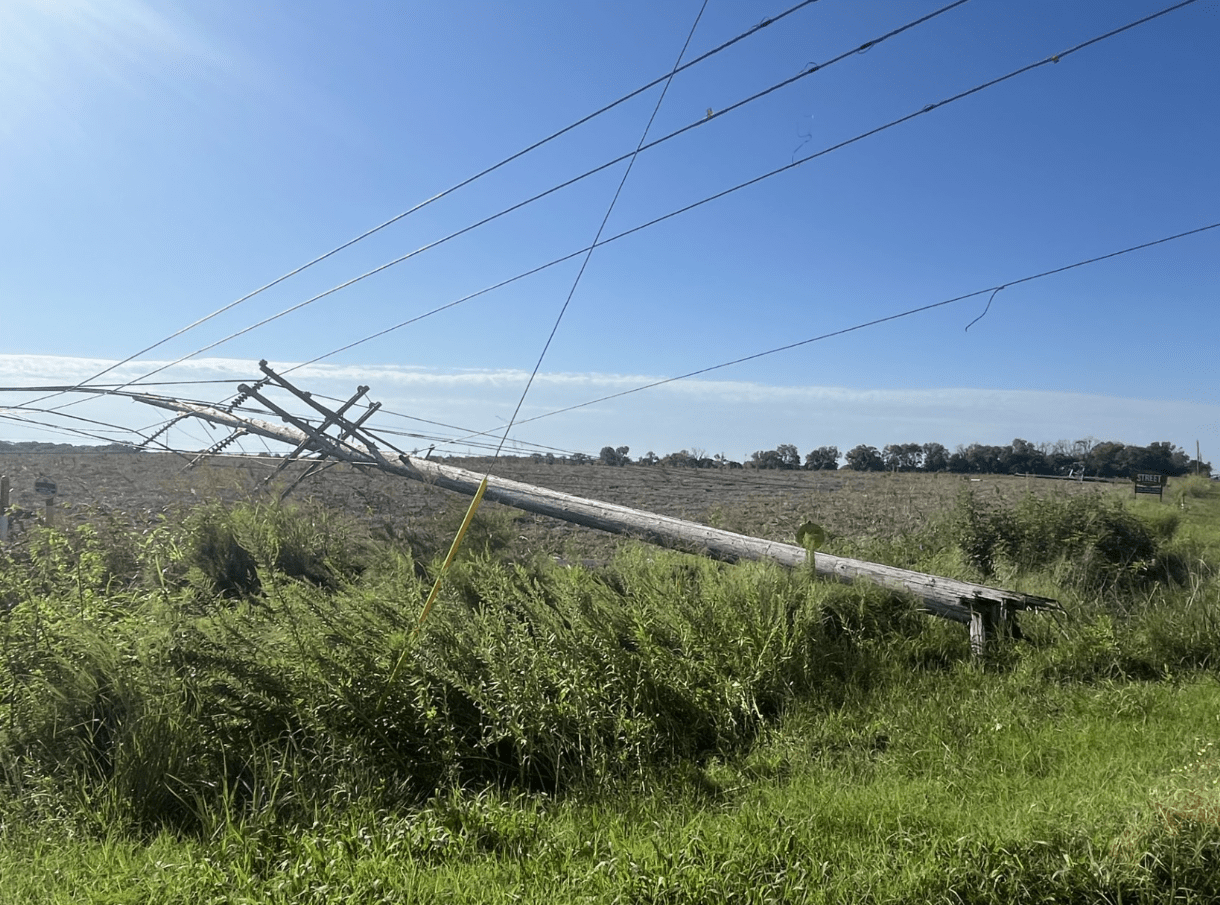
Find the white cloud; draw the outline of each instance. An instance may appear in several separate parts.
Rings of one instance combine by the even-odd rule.
[[[752,451],[792,442],[803,450],[830,443],[845,450],[857,444],[940,441],[950,447],[971,442],[1002,444],[1018,437],[1038,442],[1091,436],[1141,444],[1163,439],[1185,446],[1201,441],[1205,458],[1220,460],[1220,406],[1172,400],[1145,400],[1046,390],[951,388],[858,388],[823,386],[770,386],[744,381],[680,380],[637,393],[536,420],[537,416],[658,381],[657,376],[589,373],[541,373],[537,377],[519,417],[514,439],[564,449],[596,452],[602,445],[630,445],[635,453],[697,447],[744,459]],[[321,363],[303,367],[289,376],[296,385],[321,396],[347,399],[358,385],[370,385],[369,399],[382,402],[385,410],[372,421],[378,428],[451,438],[463,431],[488,431],[498,438],[529,377],[521,370],[436,370],[400,365],[332,365]],[[0,355],[0,386],[70,383],[86,379],[112,363],[93,359]],[[87,399],[63,412],[131,428],[155,424],[161,413],[125,400],[104,397]],[[261,375],[255,362],[213,357],[186,362],[159,376],[180,380],[254,381]],[[221,402],[235,391],[234,383],[149,387],[148,392]],[[120,366],[103,379],[109,383],[135,379],[161,363],[143,362]],[[30,424],[0,421],[0,439],[45,439]],[[9,412],[41,423],[101,429],[38,413]],[[0,405],[14,406],[32,396],[7,390],[0,395]],[[404,441],[409,447],[433,441],[413,438]],[[291,369],[291,362],[273,365],[280,374]],[[428,426],[410,418],[436,422],[453,427]],[[50,399],[43,407],[81,397]]]

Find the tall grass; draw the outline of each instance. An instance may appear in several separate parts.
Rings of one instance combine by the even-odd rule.
[[[1080,898],[1150,902],[1169,889],[1202,902],[1217,886],[1218,801],[1206,788],[1220,772],[1206,745],[1220,693],[1190,677],[1215,669],[1220,648],[1220,589],[1211,545],[1220,535],[1220,503],[1209,486],[1155,509],[1095,495],[990,506],[965,495],[950,519],[918,532],[860,544],[899,564],[1018,584],[1063,599],[1067,617],[1026,616],[1024,636],[982,670],[972,665],[963,628],[920,615],[911,601],[864,585],[844,587],[758,563],[734,566],[633,546],[600,569],[562,568],[547,560],[507,562],[495,552],[509,525],[494,516],[446,580],[437,606],[422,627],[417,617],[434,568],[428,545],[370,536],[355,523],[315,510],[259,505],[204,508],[145,534],[80,529],[37,533],[0,555],[0,772],[0,870],[7,842],[27,852],[31,829],[51,821],[79,839],[55,855],[89,863],[98,838],[134,871],[174,833],[195,890],[221,889],[220,877],[242,876],[253,900],[309,901],[331,886],[373,896],[359,861],[374,862],[404,898],[473,886],[465,901],[507,901],[498,889],[591,900],[694,901],[916,900],[997,901]],[[391,868],[396,852],[421,868]],[[428,888],[423,865],[444,866]],[[274,872],[292,875],[273,890]]]

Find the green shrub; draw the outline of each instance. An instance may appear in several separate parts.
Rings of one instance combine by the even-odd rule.
[[[1161,542],[1172,536],[1178,522],[1166,516],[1150,526],[1114,499],[1092,494],[1057,498],[1028,495],[1013,508],[986,508],[969,491],[960,496],[949,527],[966,560],[986,578],[994,577],[1001,565],[1023,572],[1048,571],[1065,564],[1068,568],[1058,573],[1064,580],[1081,589],[1130,588],[1146,580],[1166,578],[1170,571],[1170,562],[1161,555]]]
[[[174,569],[180,583],[184,581],[207,594],[232,599],[254,600],[263,596],[265,580],[272,576],[307,582],[326,591],[335,591],[341,583],[356,579],[368,565],[372,554],[372,541],[353,524],[317,507],[300,507],[275,504],[247,504],[230,507],[219,503],[195,510],[186,519],[181,539],[177,543],[177,560]]]

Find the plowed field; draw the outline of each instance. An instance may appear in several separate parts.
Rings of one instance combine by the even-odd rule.
[[[820,523],[832,537],[892,536],[920,527],[951,507],[962,492],[970,489],[983,501],[1013,500],[1026,493],[1050,494],[1110,492],[1110,485],[1002,476],[966,477],[962,475],[694,469],[653,466],[551,465],[507,458],[491,465],[491,474],[571,494],[687,519],[741,533],[792,543],[796,528],[807,518]],[[35,482],[42,478],[56,483],[53,517],[62,525],[86,520],[113,521],[138,527],[154,523],[160,516],[216,500],[275,499],[304,469],[297,463],[276,475],[281,459],[217,456],[189,469],[189,458],[169,453],[102,453],[84,451],[69,453],[0,453],[0,473],[11,478],[15,534],[45,515],[46,497],[35,491]],[[379,532],[418,539],[447,533],[467,504],[466,499],[435,487],[339,463],[303,481],[292,492],[289,500],[314,503],[349,514]],[[483,511],[509,538],[515,553],[539,552],[577,556],[606,556],[614,541],[598,532],[486,503]],[[482,473],[490,466],[488,460],[450,460],[446,462]]]

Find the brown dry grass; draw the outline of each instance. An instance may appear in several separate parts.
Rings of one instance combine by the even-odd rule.
[[[492,465],[492,474],[566,493],[677,517],[752,536],[792,543],[798,526],[809,519],[823,526],[832,538],[885,539],[920,531],[952,508],[963,491],[970,490],[981,503],[1009,504],[1029,493],[1044,495],[1115,493],[1114,485],[1003,476],[968,477],[963,475],[689,469],[654,466],[549,465],[508,458]],[[185,470],[186,458],[170,454],[86,454],[28,454],[0,456],[0,472],[12,478],[14,504],[30,513],[40,511],[45,500],[33,491],[34,480],[45,476],[58,482],[57,515],[65,524],[105,516],[138,526],[151,523],[162,513],[217,499],[234,501],[271,495],[261,484],[279,463],[276,459],[214,458],[198,468]],[[384,535],[411,539],[415,546],[445,546],[468,501],[439,489],[347,465],[337,465],[299,485],[291,497],[344,512]],[[485,503],[483,517],[497,525],[512,557],[537,554],[599,559],[608,557],[620,541],[603,533]],[[488,460],[456,460],[451,463],[480,472],[488,467]],[[278,487],[299,473],[295,465],[278,478]]]

